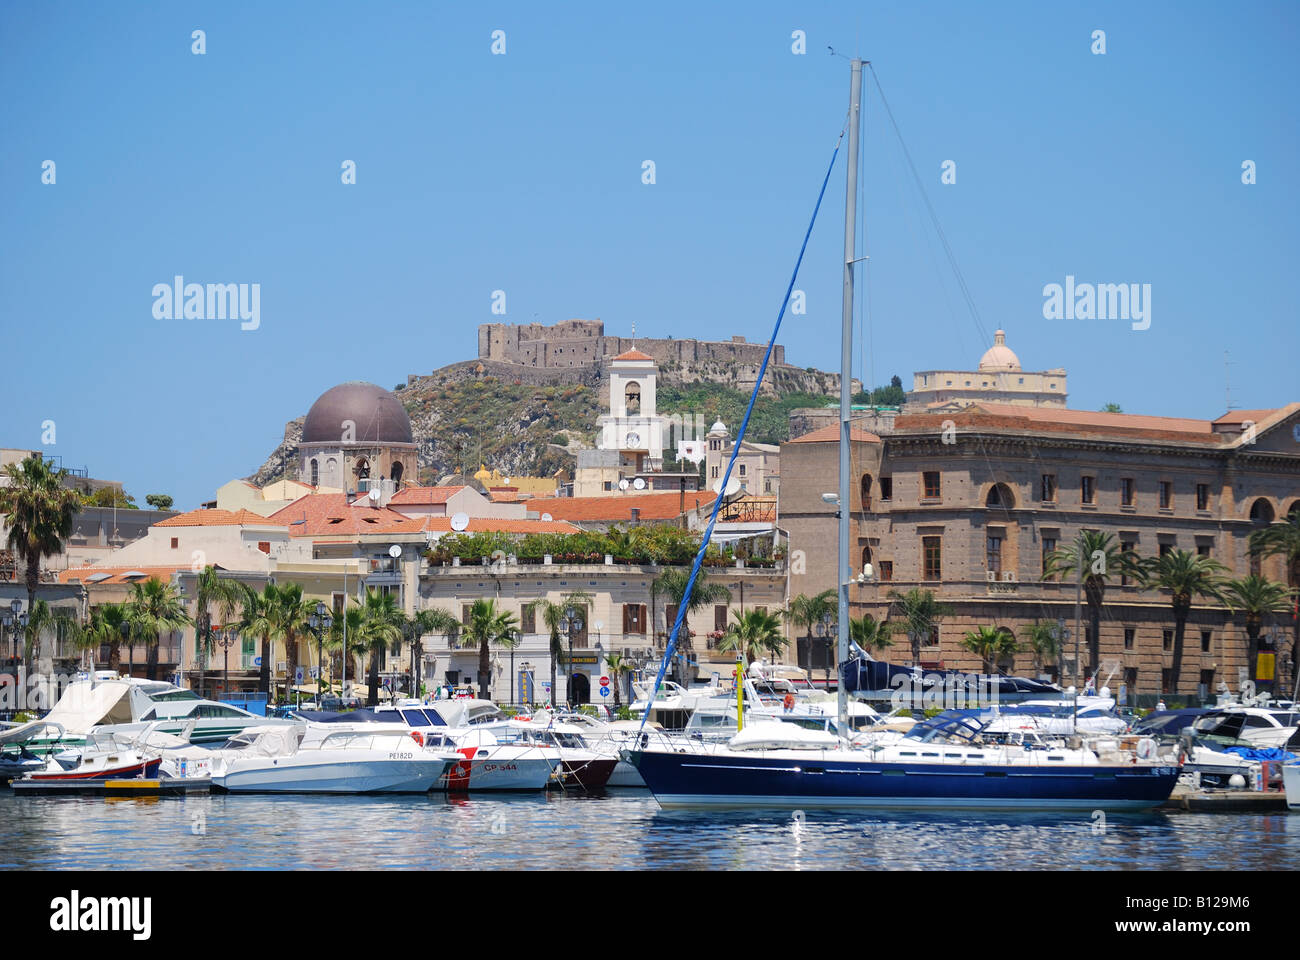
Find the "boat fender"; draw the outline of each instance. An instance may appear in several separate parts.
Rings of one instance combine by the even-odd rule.
[[[417,730],[410,731],[410,735],[417,744],[422,747],[424,746],[424,738],[422,733]]]

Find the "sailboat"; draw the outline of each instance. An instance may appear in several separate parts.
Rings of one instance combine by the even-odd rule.
[[[786,724],[746,725],[725,745],[653,742],[648,733],[626,754],[662,807],[875,808],[928,809],[932,808],[1052,810],[1136,810],[1158,806],[1168,799],[1180,773],[1176,758],[1156,754],[1140,757],[1113,751],[1103,756],[1082,746],[1047,746],[1039,750],[984,739],[983,731],[990,718],[946,714],[912,729],[905,738],[859,747],[847,739],[847,683],[838,684],[838,736]],[[863,60],[852,60],[846,200],[838,495],[839,663],[849,662],[849,585],[855,579],[850,551],[850,405],[858,150]],[[713,528],[710,520],[691,583]],[[734,451],[721,485],[727,484],[735,463]],[[737,452],[749,418],[747,413],[736,443]],[[670,657],[679,619],[664,658]]]

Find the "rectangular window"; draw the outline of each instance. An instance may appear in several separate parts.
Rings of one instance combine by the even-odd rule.
[[[1213,547],[1209,544],[1197,544],[1197,552],[1199,556],[1206,557],[1211,557],[1212,555],[1211,551]]]
[[[1172,694],[1172,669],[1164,668],[1161,672],[1161,694]]]
[[[1198,483],[1196,486],[1196,509],[1200,511],[1205,511],[1209,509],[1209,488],[1208,484]]]
[[[472,604],[462,604],[462,625],[469,625],[471,621],[471,616]]]
[[[1174,631],[1167,629],[1163,631],[1162,640],[1162,649],[1167,652],[1172,650],[1174,638]]]
[[[887,582],[892,581],[893,566],[892,561],[880,561],[880,581]]]
[[[719,473],[720,467],[715,465],[711,469],[711,478],[715,479],[719,478]]]
[[[986,569],[1000,574],[1002,570],[1002,537],[998,535],[989,535],[986,539]]]
[[[666,628],[666,633],[671,633],[672,628],[676,621],[678,610],[678,605],[669,603],[665,605]],[[688,624],[683,625],[688,627]]]
[[[270,542],[266,541],[259,541],[257,547],[258,550],[268,555],[270,551]]]
[[[1137,690],[1138,676],[1138,668],[1133,667],[1125,668],[1125,684],[1128,689],[1127,691],[1130,697],[1134,696]]]
[[[1129,541],[1121,540],[1120,547],[1122,553],[1130,553],[1134,551],[1135,545],[1135,541]],[[1127,575],[1121,574],[1120,580],[1121,586],[1127,585],[1131,579]]]
[[[1162,509],[1172,509],[1172,483],[1168,481],[1159,481],[1159,507]]]
[[[1170,553],[1174,548],[1174,544],[1164,543],[1160,543],[1158,551],[1158,556],[1163,557]]]
[[[1215,679],[1215,670],[1210,669],[1200,671],[1200,684],[1203,696],[1208,696],[1210,692],[1214,689]]]
[[[940,498],[940,473],[937,471],[927,471],[923,473],[924,485],[924,499],[936,499]]]
[[[1089,476],[1081,476],[1081,502],[1085,504],[1095,504],[1095,477]]]
[[[520,622],[520,629],[523,634],[536,633],[536,607],[531,604],[525,604],[521,607]]]
[[[739,471],[739,475],[742,477],[746,476],[746,465],[742,463],[738,465]]]
[[[933,581],[941,580],[941,537],[922,537],[923,551],[923,579]]]
[[[623,634],[644,634],[646,630],[646,607],[642,604],[623,604]]]
[[[725,631],[728,626],[728,607],[724,604],[717,604],[714,608],[714,627],[715,631]]]
[[[1212,630],[1201,630],[1201,653],[1209,653],[1211,648],[1212,636]]]
[[[1124,628],[1124,650],[1130,650],[1134,649],[1135,637],[1135,628]]]
[[[1043,537],[1041,542],[1042,546],[1042,571],[1044,575],[1046,574],[1051,555],[1057,548],[1058,540],[1054,537]]]
[[[1135,486],[1133,478],[1121,478],[1120,483],[1121,501],[1121,505],[1128,507],[1134,506],[1135,502]]]
[[[1047,503],[1051,503],[1056,501],[1056,476],[1053,474],[1043,474],[1041,480],[1041,501]]]
[[[885,501],[892,500],[892,476],[885,476],[880,478],[880,500]]]
[[[179,538],[175,537],[170,538],[170,543],[171,549],[178,549],[179,543]]]

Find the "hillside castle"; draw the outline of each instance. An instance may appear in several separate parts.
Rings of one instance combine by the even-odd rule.
[[[634,349],[650,356],[662,367],[674,364],[693,364],[716,361],[732,364],[761,364],[766,344],[748,342],[740,335],[726,342],[605,336],[603,322],[573,319],[550,325],[535,323],[518,325],[497,323],[481,324],[478,329],[478,355],[481,360],[490,360],[530,367],[559,368],[600,366],[613,357]],[[784,346],[776,345],[773,350],[771,364],[785,367]]]

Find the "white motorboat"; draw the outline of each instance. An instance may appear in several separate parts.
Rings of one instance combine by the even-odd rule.
[[[1283,748],[1297,733],[1297,727],[1300,723],[1300,713],[1295,711],[1249,706],[1229,706],[1209,712],[1194,722],[1193,728],[1198,736],[1211,737],[1240,741],[1257,748]]]
[[[212,762],[212,784],[230,792],[320,793],[423,793],[437,788],[445,773],[460,759],[450,750],[427,746],[405,724],[347,723],[320,724],[310,723],[299,726],[267,726],[248,729],[217,751]]]

